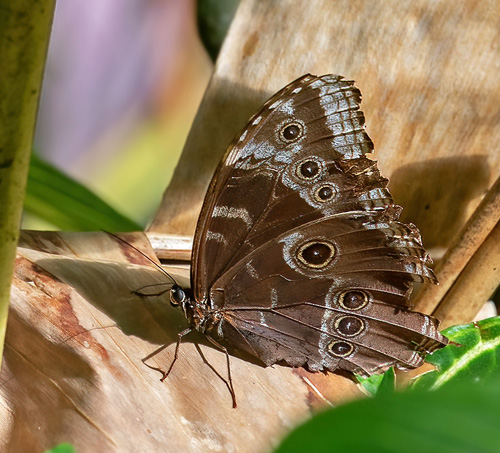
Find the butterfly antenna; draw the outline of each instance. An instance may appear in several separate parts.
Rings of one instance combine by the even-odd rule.
[[[105,326],[98,326],[87,329],[85,329],[68,337],[61,341],[60,345],[61,344],[63,345],[75,338],[76,338],[81,335],[94,331],[99,330],[104,330],[110,328],[117,327],[116,323],[113,324]]]
[[[121,238],[115,234],[107,231],[105,230],[100,230],[111,236],[125,244],[133,249],[149,261],[165,275],[172,281],[174,285],[178,285],[176,281],[172,276],[171,274],[170,274],[157,263],[146,254],[142,251],[136,247],[125,240]]]

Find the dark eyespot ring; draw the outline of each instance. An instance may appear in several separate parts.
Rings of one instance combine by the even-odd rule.
[[[280,138],[287,143],[291,143],[298,140],[303,134],[304,129],[302,124],[298,122],[293,122],[288,124],[281,128],[280,133]]]
[[[304,180],[312,180],[316,178],[321,173],[322,167],[322,163],[312,159],[308,159],[299,163],[296,168],[296,175],[300,178]]]
[[[314,195],[315,200],[322,203],[329,201],[334,198],[336,194],[336,190],[334,186],[326,184],[322,185],[315,190]]]
[[[351,344],[347,342],[341,341],[332,341],[327,347],[329,352],[333,355],[337,357],[346,357],[350,355],[354,350],[354,346]]]
[[[359,290],[350,290],[344,292],[340,294],[338,302],[341,307],[347,310],[359,310],[363,308],[368,304],[369,300],[369,296],[366,292]]]
[[[335,255],[335,247],[331,243],[323,241],[310,241],[300,247],[297,253],[297,258],[301,263],[310,268],[321,269],[327,266],[331,262]]]
[[[341,316],[336,319],[334,325],[335,329],[341,334],[348,337],[353,337],[358,335],[364,330],[365,324],[363,320],[357,317],[353,316]]]

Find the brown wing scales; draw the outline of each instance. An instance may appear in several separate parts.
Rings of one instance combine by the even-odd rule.
[[[421,364],[424,352],[444,345],[447,341],[437,330],[437,319],[409,310],[409,294],[414,281],[436,281],[416,227],[398,222],[401,209],[395,205],[375,162],[363,155],[372,151],[373,145],[364,128],[364,115],[359,109],[360,91],[339,76],[318,77],[307,75],[290,84],[270,99],[229,149],[210,186],[199,221],[195,238],[192,282],[197,303],[210,305],[222,315],[222,321],[209,334],[222,336],[234,345],[251,353],[267,364],[284,362],[292,366],[306,366],[313,370],[340,368],[369,375],[393,365],[412,368]]]

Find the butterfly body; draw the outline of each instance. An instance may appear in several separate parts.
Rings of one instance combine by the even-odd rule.
[[[293,82],[272,97],[250,121],[242,133],[229,148],[210,185],[197,226],[193,250],[191,291],[175,298],[193,327],[218,341],[222,340],[257,357],[268,366],[277,363],[306,367],[312,371],[343,369],[366,375],[381,371],[392,365],[411,369],[421,364],[426,353],[447,343],[437,329],[438,322],[432,317],[410,310],[409,297],[413,282],[436,281],[416,227],[399,222],[400,207],[396,206],[387,187],[388,180],[380,175],[376,163],[364,155],[373,151],[373,145],[364,128],[364,115],[359,109],[361,94],[352,82],[333,75],[319,77],[306,75]]]

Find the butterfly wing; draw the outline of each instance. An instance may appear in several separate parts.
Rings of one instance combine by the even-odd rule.
[[[269,364],[282,361],[294,366],[306,365],[312,370],[342,368],[368,374],[396,363],[402,366],[415,367],[421,363],[420,351],[436,348],[445,342],[433,318],[409,311],[409,292],[414,281],[435,280],[415,227],[398,222],[399,212],[374,162],[364,156],[374,148],[364,129],[364,115],[359,109],[361,96],[354,84],[337,76],[318,77],[306,75],[287,86],[267,102],[231,147],[213,179],[203,207],[195,237],[193,261],[193,287],[196,300],[220,311],[223,316],[216,333]]]
[[[436,321],[429,317],[409,310],[407,306],[412,271],[418,263],[414,258],[420,254],[421,247],[412,229],[396,221],[382,221],[375,216],[361,216],[356,214],[346,217],[332,216],[303,224],[261,247],[247,257],[245,264],[232,267],[213,286],[218,304],[224,303],[224,321],[219,327],[223,336],[255,355],[268,364],[283,361],[293,366],[307,365],[310,370],[333,369],[338,367],[362,374],[369,374],[395,364],[408,368],[414,368],[422,363],[420,352],[431,350],[440,345],[443,339],[438,332]],[[319,259],[313,252],[316,247],[320,252]],[[245,337],[235,341],[231,337]],[[271,257],[283,257],[278,260]]]
[[[286,194],[274,190],[279,174],[287,165],[297,160],[298,155],[312,153],[323,153],[329,156],[352,158],[359,157],[373,149],[372,143],[364,130],[364,116],[359,110],[360,94],[351,82],[343,81],[340,76],[327,76],[320,78],[308,74],[293,82],[269,99],[228,149],[210,184],[199,219],[193,249],[193,285],[196,300],[206,299],[209,285],[223,272],[228,262],[244,255],[253,244],[248,241],[250,235],[266,233],[270,239],[275,232],[267,227],[271,224],[282,223],[282,229],[295,222],[295,216],[287,208],[289,203],[299,202],[301,215],[305,214],[304,210],[319,217],[323,214],[300,197],[305,194],[302,190],[298,201],[293,187],[285,188]],[[280,132],[288,125],[300,122],[303,127],[308,126],[299,139],[288,141]],[[272,196],[279,198],[280,206],[270,210],[269,203]],[[332,133],[332,127],[343,132]]]

